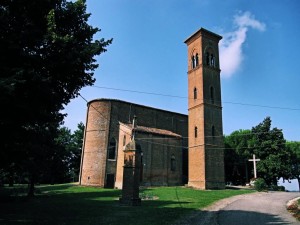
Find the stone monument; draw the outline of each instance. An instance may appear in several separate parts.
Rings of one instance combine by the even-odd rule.
[[[124,152],[124,161],[123,178],[122,197],[119,199],[121,204],[133,206],[140,206],[141,204],[141,200],[139,197],[139,185],[140,177],[141,157],[141,153],[139,148],[135,140],[136,117],[134,117],[133,123],[133,127],[132,131],[131,140],[125,147]]]

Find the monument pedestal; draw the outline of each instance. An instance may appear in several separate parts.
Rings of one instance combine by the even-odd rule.
[[[126,145],[124,152],[124,160],[123,179],[122,196],[119,200],[120,203],[125,205],[134,206],[140,206],[141,204],[141,200],[139,197],[139,189],[140,171],[141,157],[140,150],[136,149],[136,144],[134,138],[130,143]]]

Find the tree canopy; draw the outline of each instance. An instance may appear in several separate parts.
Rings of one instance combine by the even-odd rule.
[[[251,158],[254,153],[260,160],[257,164],[258,177],[263,178],[268,185],[276,185],[279,178],[289,179],[291,175],[292,152],[286,147],[286,141],[284,138],[282,130],[277,128],[271,128],[272,118],[268,117],[250,130],[241,130],[233,132],[230,136],[225,136],[225,159],[226,177],[227,181],[236,182],[240,184],[245,182],[249,182],[249,176],[253,176],[249,172],[253,171],[253,166],[247,160]]]
[[[90,14],[86,13],[86,5],[84,0],[79,0],[74,2],[63,0],[44,0],[40,1],[24,0],[5,0],[0,3],[0,98],[2,105],[0,112],[0,128],[4,134],[0,143],[0,163],[1,167],[18,167],[21,171],[28,170],[33,179],[41,161],[51,155],[51,149],[57,134],[58,127],[62,122],[65,115],[61,111],[68,102],[78,95],[81,88],[95,83],[94,71],[98,66],[94,57],[106,51],[106,48],[113,40],[94,40],[92,36],[101,30],[88,24]]]
[[[287,149],[291,152],[292,156],[291,161],[291,175],[290,179],[297,179],[299,188],[299,192],[300,190],[300,142],[294,141],[288,141],[286,144]]]
[[[283,178],[288,179],[290,175],[291,153],[287,150],[286,145],[286,140],[285,140],[281,129],[275,128],[277,127],[271,129],[271,121],[270,117],[266,117],[263,122],[252,128],[253,137],[253,153],[257,155],[261,160],[257,165],[258,172],[262,178],[264,178],[267,184],[270,185],[270,184],[277,185],[278,179]]]
[[[239,130],[232,132],[229,136],[225,136],[224,140],[225,148],[225,173],[227,181],[237,185],[242,184],[246,184],[249,179],[250,174],[247,168],[248,160],[251,156],[251,148],[249,148],[252,138],[252,134],[250,130]]]

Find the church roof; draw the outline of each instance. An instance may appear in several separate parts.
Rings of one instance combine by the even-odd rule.
[[[176,137],[177,138],[181,138],[182,136],[171,131],[162,129],[155,128],[142,126],[137,126],[135,129],[135,131],[144,133],[148,133],[160,135]],[[121,124],[131,129],[132,129],[132,124],[128,124],[122,123],[120,121],[120,125]]]

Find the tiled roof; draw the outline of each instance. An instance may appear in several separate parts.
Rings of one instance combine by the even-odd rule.
[[[136,129],[137,132],[149,133],[161,135],[177,137],[177,138],[181,138],[182,136],[171,131],[162,129],[148,127],[142,126],[137,126]],[[132,128],[132,124],[125,124],[120,122],[120,124],[124,125],[129,128],[131,129]]]

